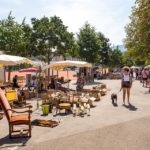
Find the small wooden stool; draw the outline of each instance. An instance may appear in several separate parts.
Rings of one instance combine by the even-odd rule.
[[[59,110],[65,109],[65,113],[70,110],[71,110],[71,104],[69,103],[60,103],[59,106]]]

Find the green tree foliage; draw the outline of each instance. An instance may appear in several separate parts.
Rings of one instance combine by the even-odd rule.
[[[109,39],[105,37],[103,33],[99,32],[98,35],[100,42],[101,40],[101,44],[100,53],[99,54],[101,59],[100,62],[101,64],[106,66],[107,65],[109,64],[109,51],[111,50],[110,46]]]
[[[125,31],[126,29],[126,35],[125,44],[128,50],[129,55],[130,59],[139,60],[137,59],[148,61],[146,60],[150,59],[150,1],[148,0],[136,0],[135,6],[133,7],[131,16],[130,17],[131,22],[126,26]]]
[[[112,67],[119,67],[123,66],[124,62],[123,61],[123,54],[119,48],[118,47],[110,51],[109,52],[109,66]]]
[[[30,56],[30,58],[33,54],[35,47],[34,40],[32,38],[32,33],[33,35],[32,31],[32,27],[29,25],[25,23],[25,18],[24,18],[21,24],[21,28],[23,32],[22,39],[23,39],[21,43],[21,48],[20,46],[21,52],[19,53],[23,56],[27,56],[25,57]]]
[[[31,20],[31,25],[27,24],[24,18],[21,24],[16,22],[14,17],[12,17],[11,12],[6,19],[0,20],[0,50],[4,50],[6,54],[7,53],[15,55],[19,55],[27,57],[35,56],[40,59],[42,59],[49,63],[54,56],[63,55],[64,59],[68,56],[78,57],[86,61],[93,63],[99,63],[103,65],[108,65],[109,60],[109,56],[110,46],[109,41],[101,32],[97,33],[94,27],[87,23],[81,28],[79,34],[77,34],[77,38],[75,40],[75,36],[73,33],[69,32],[67,26],[64,25],[62,20],[59,17],[55,16],[49,18],[47,17],[42,17],[41,19],[33,18]]]
[[[87,22],[80,30],[79,34],[77,36],[77,41],[79,48],[79,54],[81,58],[82,59],[88,62],[95,63],[99,62],[100,58],[100,51],[102,44],[101,46],[101,42],[95,30],[96,29],[89,24]]]
[[[11,12],[10,13],[8,16],[8,18],[0,21],[0,50],[4,50],[6,53],[15,54],[13,55],[18,54],[20,53],[20,49],[23,39],[23,35],[24,33],[22,29],[20,24],[18,24],[14,19],[16,18],[12,17]]]
[[[105,37],[103,33],[99,32],[98,33],[96,32],[94,27],[87,23],[85,23],[85,25],[81,28],[79,33],[77,37],[77,43],[79,47],[79,54],[82,59],[87,61],[93,63],[99,64],[107,66],[109,61],[109,51],[111,50],[109,42],[109,39]]]
[[[6,20],[5,19],[0,21],[0,50],[6,51],[4,52],[6,53],[16,55],[27,56],[31,56],[32,49],[32,45],[33,45],[31,41],[32,33],[32,29],[29,25],[25,23],[25,17],[23,20],[21,24],[20,24],[15,21],[15,17],[12,17],[11,11]]]
[[[67,27],[63,24],[63,22],[59,17],[55,16],[54,17],[48,18],[49,17],[44,17],[40,19],[33,18],[31,19],[33,27],[33,39],[35,39],[36,45],[36,50],[39,52],[36,54],[46,56],[46,61],[49,63],[55,55],[63,55],[64,57],[73,50],[75,42],[74,43],[74,38],[73,34],[67,31]]]
[[[32,26],[28,24],[26,24],[25,19],[25,17],[20,25],[19,23],[15,21],[15,17],[12,16],[11,11],[10,13],[6,19],[0,20],[0,50],[2,50],[9,54],[18,55],[29,57],[33,56],[37,56],[40,58],[42,57],[44,60],[50,62],[52,58],[56,55],[62,55],[65,57],[69,55],[74,56],[78,55],[77,47],[78,47],[76,43],[74,38],[74,34],[67,31],[67,27],[65,26],[60,18],[56,16],[48,18],[44,17],[40,19],[32,18],[31,20]]]
[[[129,67],[137,64],[133,63],[135,62],[131,57],[130,53],[127,51],[125,51],[123,55],[123,61],[125,66],[129,66]]]

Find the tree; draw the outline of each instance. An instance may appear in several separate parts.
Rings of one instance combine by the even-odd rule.
[[[134,59],[131,58],[133,57],[131,57],[129,52],[125,51],[123,55],[123,61],[125,66],[131,66],[136,65]]]
[[[138,59],[148,61],[146,60],[150,59],[150,22],[150,1],[148,0],[136,0],[136,4],[135,5],[132,9],[132,13],[130,17],[131,22],[127,25],[125,29],[126,29],[126,35],[127,33],[125,40],[125,44],[128,50],[127,52],[130,54],[131,59],[138,60]]]
[[[25,51],[27,47],[26,48],[27,39],[29,42],[28,36],[25,40],[25,34],[26,36],[27,32],[23,30],[23,26],[15,21],[15,17],[12,17],[11,11],[6,19],[0,20],[0,50],[2,50],[6,53],[14,55],[17,55],[26,56],[26,55]],[[8,80],[10,80],[10,72],[12,68],[13,67],[8,67],[9,69]]]
[[[33,27],[33,29],[32,40],[33,38],[36,44],[35,45],[36,52],[35,55],[39,55],[42,56],[43,59],[50,64],[50,62],[54,56],[61,55],[65,58],[73,51],[75,42],[74,39],[73,33],[68,32],[67,30],[67,26],[64,25],[62,20],[58,17],[56,16],[55,16],[48,18],[49,17],[44,17],[40,19],[32,18],[31,20]],[[49,70],[48,72],[48,78],[49,76]]]
[[[109,66],[112,67],[119,67],[123,66],[123,55],[121,51],[121,49],[120,51],[118,46],[117,48],[116,48],[113,50],[109,51]]]
[[[7,18],[8,19],[1,20],[0,23],[0,49],[5,51],[6,53],[15,54],[13,55],[18,55],[20,54],[20,50],[19,49],[21,45],[23,39],[23,35],[24,33],[20,25],[16,22],[14,17],[12,17],[11,12],[10,12]]]
[[[79,47],[79,54],[81,58],[82,59],[86,61],[91,63],[95,63],[99,62],[100,58],[100,53],[101,43],[97,34],[94,27],[93,28],[90,24],[86,23],[85,24],[80,30],[78,35],[77,36],[77,43]]]
[[[70,33],[67,31],[67,27],[65,26],[60,18],[56,16],[49,18],[48,17],[44,17],[40,19],[33,18],[31,19],[33,27],[33,36],[36,41],[36,48],[38,52],[37,54],[39,55],[40,54],[46,56],[46,60],[48,63],[49,64],[52,59],[55,55],[62,55],[64,56],[72,50],[74,42],[74,38],[72,33]]]
[[[100,38],[101,44],[100,53],[99,54],[101,59],[100,62],[102,66],[105,65],[105,66],[108,65],[109,59],[109,51],[111,50],[110,46],[109,39],[105,37],[103,33],[99,32],[98,34],[99,40]]]
[[[31,56],[32,48],[31,39],[32,33],[32,29],[29,25],[25,23],[25,17],[23,20],[21,24],[20,24],[15,21],[15,17],[12,17],[11,11],[6,19],[0,21],[0,49],[4,51],[9,54],[25,56]]]
[[[63,45],[64,43],[63,47],[61,46],[56,53],[57,54],[62,55],[66,61],[67,56],[78,57],[79,57],[78,52],[78,47],[76,41],[74,37],[74,34],[67,31],[65,34],[65,36],[63,38]]]
[[[32,39],[32,33],[33,35],[32,28],[30,25],[26,24],[25,19],[26,18],[24,18],[21,24],[21,28],[23,32],[22,39],[23,39],[21,45],[20,50],[21,50],[20,52],[22,56],[30,57],[34,55],[35,47],[34,39]]]

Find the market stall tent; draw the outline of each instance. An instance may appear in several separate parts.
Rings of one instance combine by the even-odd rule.
[[[92,68],[92,64],[89,63],[84,61],[75,61],[67,60],[65,61],[60,61],[54,62],[42,68],[44,69],[41,70],[45,71],[47,69],[57,70],[57,71],[62,69],[66,67],[74,67],[72,66],[79,67],[83,67]],[[67,78],[69,79],[68,69],[67,72]],[[68,82],[68,86],[69,88],[69,84]]]
[[[30,64],[34,63],[29,59],[24,57],[17,56],[9,55],[2,54],[1,56],[0,54],[0,66],[14,66],[15,65],[25,63]]]
[[[150,65],[146,65],[148,66],[145,66],[145,68],[150,68]]]
[[[81,67],[87,67],[91,68],[92,66],[93,65],[89,63],[84,61],[73,61],[68,60],[64,61],[60,61],[54,62],[42,68],[44,69],[41,70],[45,70],[50,68],[51,69],[56,70],[60,70],[66,67],[72,67],[70,66]]]
[[[34,62],[29,59],[24,57],[23,57],[11,55],[2,54],[1,56],[0,54],[0,66],[2,67],[9,66],[13,66],[19,64],[24,64],[22,63],[31,64],[32,66],[33,63]],[[8,80],[9,82],[10,79],[10,73],[9,71]]]

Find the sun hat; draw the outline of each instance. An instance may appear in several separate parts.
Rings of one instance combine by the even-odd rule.
[[[128,71],[126,70],[130,71],[130,67],[126,66],[125,67],[124,65],[123,70],[125,70]]]

